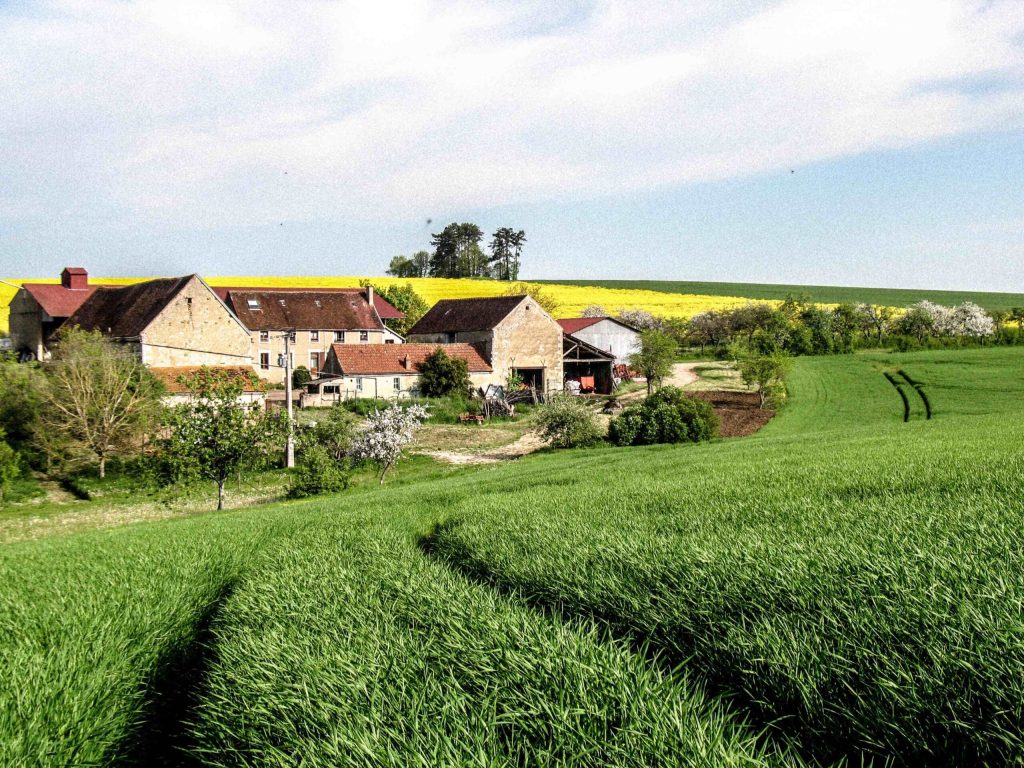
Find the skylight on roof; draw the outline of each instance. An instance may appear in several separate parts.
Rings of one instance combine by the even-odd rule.
[[[259,311],[261,308],[260,303],[258,299],[247,299],[247,306],[250,311]]]

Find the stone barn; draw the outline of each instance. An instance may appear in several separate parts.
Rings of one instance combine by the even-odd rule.
[[[479,348],[493,369],[494,380],[505,383],[513,372],[518,374],[526,384],[534,386],[542,392],[563,390],[563,334],[561,326],[531,297],[523,295],[481,298],[440,300],[409,330],[408,342],[435,344],[469,343]]]

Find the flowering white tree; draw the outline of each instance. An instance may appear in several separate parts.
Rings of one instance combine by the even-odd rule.
[[[377,410],[367,418],[365,430],[356,438],[350,450],[352,457],[358,460],[370,460],[380,467],[380,483],[383,484],[386,474],[402,457],[404,449],[414,441],[415,432],[429,415],[423,406],[416,405],[408,407],[394,405],[382,411]]]
[[[953,309],[952,316],[953,324],[956,329],[957,334],[974,338],[979,338],[991,335],[995,332],[995,324],[992,317],[981,307],[971,302],[964,302]]]
[[[608,314],[603,306],[592,304],[585,307],[581,313],[581,317],[587,318],[606,317]]]

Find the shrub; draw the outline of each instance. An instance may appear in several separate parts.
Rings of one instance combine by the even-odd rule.
[[[308,368],[304,366],[299,366],[292,371],[292,385],[296,388],[303,388],[308,382],[312,380],[312,376]]]
[[[424,396],[431,397],[442,397],[465,394],[470,388],[467,362],[463,359],[450,357],[441,346],[439,347],[417,366],[420,373],[420,389]]]
[[[345,489],[349,486],[351,462],[346,456],[339,461],[332,457],[324,446],[319,444],[312,444],[302,449],[299,463],[292,477],[287,494],[291,498],[301,498],[326,493],[335,493]]]
[[[676,387],[666,387],[641,403],[628,407],[617,417],[612,420],[609,427],[609,439],[617,445],[645,445],[665,443],[696,442],[709,440],[717,434],[719,420],[708,402],[688,397]]]
[[[355,398],[340,402],[340,406],[346,410],[359,416],[365,417],[376,411],[386,410],[392,404],[386,400],[378,398]]]
[[[4,439],[4,433],[0,430],[0,503],[4,502],[4,498],[14,480],[20,475],[20,463],[18,455],[7,443]]]
[[[601,436],[593,414],[588,406],[581,400],[570,395],[560,395],[552,398],[540,409],[539,416],[540,431],[542,438],[558,448],[570,448],[591,445],[599,441]]]

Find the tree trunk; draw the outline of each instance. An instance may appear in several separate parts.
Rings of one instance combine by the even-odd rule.
[[[105,476],[106,457],[102,455],[99,458],[99,478],[104,480]]]
[[[217,510],[219,511],[223,510],[224,498],[225,483],[225,479],[220,479],[218,482],[218,501]]]

